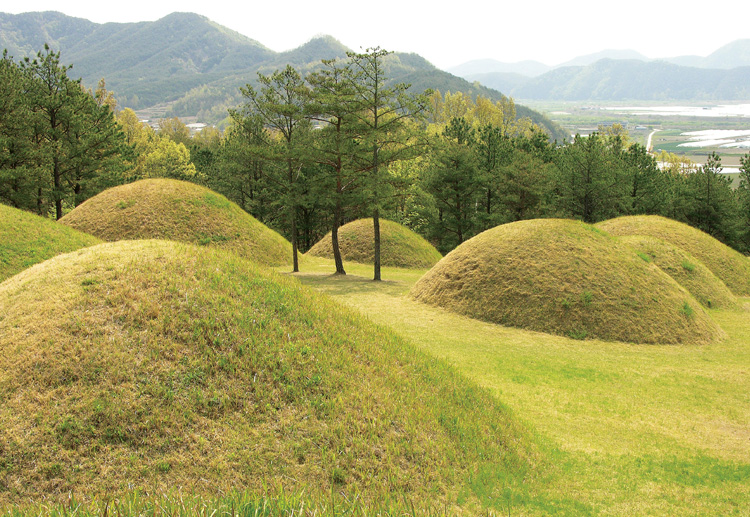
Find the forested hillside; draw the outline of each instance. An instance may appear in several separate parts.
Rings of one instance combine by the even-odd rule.
[[[241,102],[239,88],[249,83],[256,84],[258,72],[267,74],[291,64],[303,74],[319,66],[321,59],[343,58],[349,49],[330,36],[317,37],[295,50],[276,52],[253,40],[213,22],[206,17],[190,13],[174,13],[153,22],[99,24],[55,12],[15,14],[0,13],[0,48],[5,49],[17,60],[23,57],[33,57],[46,43],[55,51],[61,52],[61,62],[74,65],[70,77],[81,77],[84,85],[94,88],[103,77],[121,106],[139,109],[169,103],[168,116],[199,117],[203,122],[217,123],[226,118],[228,109]],[[475,98],[478,94],[494,100],[502,99],[502,93],[444,72],[416,54],[396,53],[389,57],[387,73],[393,82],[408,82],[416,93],[430,88],[446,92],[462,92]],[[547,128],[553,138],[562,139],[567,135],[537,112],[518,105],[518,117],[530,117],[534,122]]]

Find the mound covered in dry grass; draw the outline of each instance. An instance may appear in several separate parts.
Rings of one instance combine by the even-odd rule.
[[[381,219],[380,223],[381,237],[381,265],[391,267],[414,268],[430,268],[443,257],[431,244],[422,237],[399,223]],[[339,228],[339,245],[343,260],[361,263],[370,264],[374,262],[374,238],[373,219],[358,219]],[[331,234],[330,232],[308,251],[309,255],[333,259],[333,252]]]
[[[709,343],[723,337],[724,333],[706,314],[696,299],[653,264],[646,261],[633,250],[598,228],[575,221],[554,219],[517,222],[496,227],[466,241],[446,256],[417,282],[411,293],[416,299],[476,318],[505,325],[574,337],[646,343],[679,343],[700,344]]]
[[[408,496],[410,503],[451,507],[460,493],[464,502],[473,500],[470,480],[481,474],[482,488],[494,494],[509,482],[520,483],[539,457],[521,429],[489,393],[474,386],[443,363],[427,357],[394,334],[296,282],[226,251],[168,241],[124,241],[102,244],[56,257],[0,283],[0,506],[21,501],[66,499],[71,490],[78,500],[89,497],[111,498],[138,489],[154,493],[182,490],[193,495],[214,495],[234,489],[262,492],[267,485],[321,497],[345,496],[373,502]]]
[[[267,227],[223,196],[203,187],[187,182],[169,179],[147,179],[109,189],[88,200],[63,217],[61,223],[96,236],[106,241],[145,239],[165,239],[223,248],[266,265],[275,266],[291,263],[291,245],[280,235]]]
[[[659,216],[626,216],[602,222],[596,225],[615,236],[640,235],[655,237],[672,244],[694,256],[713,272],[735,295],[750,296],[750,260],[740,253],[732,249],[704,232],[683,223]]]
[[[41,262],[56,255],[100,243],[100,239],[60,224],[50,219],[45,218],[14,208],[0,204],[0,282],[33,265]]]
[[[622,237],[621,241],[635,249],[644,257],[650,260],[687,290],[704,306],[710,308],[729,308],[734,307],[738,304],[738,300],[722,281],[715,276],[703,263],[688,253],[672,244],[654,237],[636,235]]]

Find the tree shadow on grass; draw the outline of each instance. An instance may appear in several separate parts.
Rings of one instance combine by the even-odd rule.
[[[377,281],[364,277],[350,274],[344,275],[331,274],[327,275],[323,274],[300,273],[292,275],[296,278],[303,284],[333,296],[350,295],[363,295],[375,293],[397,296],[403,296],[408,292],[409,286],[403,282],[387,280]]]

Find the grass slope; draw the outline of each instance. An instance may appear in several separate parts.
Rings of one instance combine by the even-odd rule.
[[[55,221],[11,207],[0,204],[0,282],[33,265],[59,254],[100,243],[100,239],[60,224]]]
[[[659,216],[626,216],[598,223],[598,227],[616,236],[641,235],[656,237],[672,244],[694,256],[713,272],[735,295],[750,296],[750,260],[746,257],[707,234],[697,229],[683,223]]]
[[[709,343],[723,336],[721,329],[708,317],[695,299],[658,268],[639,257],[636,252],[598,228],[575,221],[555,219],[543,219],[517,222],[496,227],[465,242],[451,252],[417,282],[411,293],[418,300],[490,322],[573,337],[647,343]]]
[[[393,267],[414,268],[430,268],[443,257],[427,240],[399,223],[381,219],[380,223],[381,235],[381,265]],[[343,260],[361,263],[372,264],[374,259],[374,238],[373,219],[358,219],[339,228],[339,244]],[[308,255],[333,259],[333,250],[330,232],[308,251]]]
[[[145,239],[165,239],[223,248],[266,265],[276,266],[291,263],[292,246],[280,235],[267,227],[223,196],[203,187],[187,182],[169,179],[147,179],[109,189],[86,201],[61,219],[61,223],[96,236],[106,241]]]
[[[422,273],[417,270],[384,271],[387,282],[371,282],[367,266],[353,266],[345,277],[328,274],[329,266],[307,269],[298,279],[361,311],[377,323],[387,326],[430,354],[442,358],[487,389],[554,447],[546,453],[553,467],[547,477],[530,480],[526,486],[533,500],[515,493],[498,504],[497,515],[653,515],[744,515],[750,496],[750,377],[747,373],[750,362],[750,298],[744,298],[745,308],[711,310],[711,315],[729,335],[726,340],[706,346],[658,346],[594,340],[585,341],[482,322],[444,309],[417,302],[407,295]]]
[[[704,306],[710,308],[730,308],[738,305],[738,300],[722,281],[718,278],[701,262],[693,256],[672,244],[654,237],[634,236],[624,236],[621,241],[635,249],[645,257],[654,262],[658,267],[686,289]]]
[[[490,394],[465,380],[443,362],[427,356],[386,329],[288,278],[225,251],[168,241],[109,242],[53,258],[0,284],[0,506],[32,500],[66,500],[70,490],[80,497],[116,498],[135,489],[157,494],[181,489],[194,495],[213,496],[236,489],[262,492],[269,487],[326,499],[341,497],[380,504],[405,498],[417,505],[450,508],[457,503],[470,510],[484,494],[508,490],[534,477],[540,457],[515,421]]]

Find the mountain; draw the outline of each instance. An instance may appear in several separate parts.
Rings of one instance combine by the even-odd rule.
[[[468,81],[477,82],[492,89],[505,92],[511,92],[527,83],[531,77],[515,73],[493,72],[495,73],[482,73],[471,75],[465,77]]]
[[[450,68],[447,71],[455,75],[472,80],[471,77],[487,74],[515,74],[523,76],[532,77],[544,74],[553,68],[540,62],[528,60],[514,63],[506,63],[491,59],[483,59],[481,60],[472,60],[461,65]]]
[[[686,67],[663,61],[646,62],[635,60],[623,60],[603,59],[587,66],[565,67],[556,69],[514,88],[511,93],[515,98],[542,100],[632,100],[655,101],[680,100],[745,100],[750,98],[750,66],[726,70]]]
[[[594,53],[580,56],[559,65],[556,68],[575,66],[585,66],[593,64],[603,59],[614,60],[630,60],[649,61],[649,58],[633,50],[619,50],[609,49]]]
[[[744,39],[732,42],[720,48],[702,60],[699,66],[707,68],[732,69],[734,68],[750,66],[750,39]]]
[[[654,60],[632,50],[606,50],[579,57],[547,69],[544,73],[535,73],[530,68],[524,73],[520,63],[513,64],[490,60],[470,61],[449,70],[470,81],[475,81],[519,99],[536,100],[597,100],[616,101],[639,100],[647,101],[688,100],[727,101],[748,99],[748,76],[750,69],[750,39],[742,39],[725,45],[706,57],[687,55]]]
[[[322,59],[343,58],[349,49],[330,36],[316,37],[294,50],[277,53],[256,41],[215,23],[203,16],[191,13],[173,13],[153,22],[99,24],[55,12],[40,12],[15,15],[0,13],[0,48],[5,48],[14,59],[32,57],[48,43],[53,50],[61,52],[61,63],[74,63],[71,77],[81,77],[84,85],[93,88],[102,77],[121,105],[136,109],[168,104],[166,116],[200,117],[202,121],[216,123],[226,118],[228,109],[243,102],[238,87],[257,83],[257,73],[269,74],[291,63],[302,75],[319,66]],[[480,95],[496,100],[503,98],[501,93],[438,69],[419,55],[407,53],[393,53],[387,60],[387,72],[392,81],[410,83],[414,91],[437,89],[444,93],[461,91],[473,98]],[[517,114],[548,128],[554,138],[564,138],[564,132],[539,113],[518,105]]]

